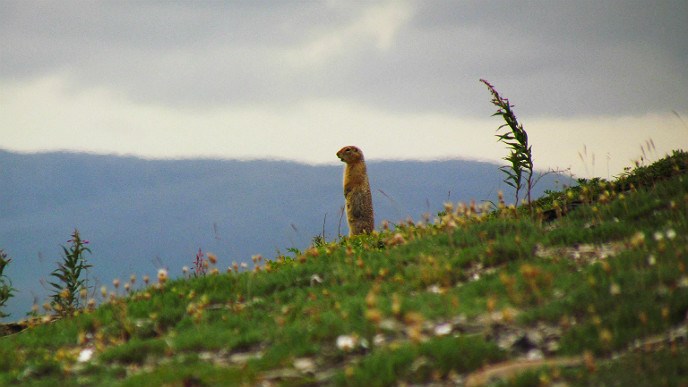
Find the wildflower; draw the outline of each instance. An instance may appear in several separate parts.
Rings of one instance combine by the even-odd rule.
[[[114,289],[118,289],[120,284],[120,280],[118,279],[114,279],[113,282],[113,286],[116,288]]]
[[[612,283],[610,286],[610,294],[614,296],[618,295],[621,293],[621,289],[619,285],[615,283]]]
[[[645,235],[642,231],[638,231],[631,237],[630,242],[631,246],[635,248],[637,248],[643,246],[645,241]]]
[[[678,287],[683,288],[687,288],[688,286],[688,277],[684,275],[680,278],[678,283]]]
[[[371,309],[367,309],[364,314],[366,319],[373,323],[374,324],[379,324],[382,319],[382,313],[377,309],[373,308]]]
[[[674,229],[670,229],[666,231],[666,235],[667,239],[671,240],[675,239],[676,235],[677,235],[675,230]]]
[[[207,257],[210,263],[214,265],[217,263],[217,256],[215,254],[211,253],[207,253]]]
[[[638,317],[642,325],[647,325],[648,319],[647,315],[645,312],[641,311],[638,315]]]
[[[660,241],[664,239],[664,234],[658,231],[653,234],[654,240],[659,242]]]
[[[369,308],[375,307],[377,303],[377,298],[374,290],[371,290],[366,296],[365,300],[366,304]]]
[[[182,272],[185,277],[187,275],[189,271],[189,267],[187,266],[183,266],[182,268]]]
[[[382,224],[382,228],[384,231],[388,231],[390,229],[390,225],[388,221],[387,220],[383,220]]]
[[[392,296],[392,304],[391,309],[393,314],[398,316],[401,310],[401,301],[398,295],[399,294],[394,293]]]
[[[144,275],[143,278],[143,280],[146,285],[148,284],[150,279],[148,275]]]
[[[350,335],[339,335],[336,340],[336,344],[337,348],[343,351],[348,352],[354,349],[356,345],[357,341],[357,337]]]
[[[406,243],[406,242],[402,234],[400,233],[395,233],[393,237],[387,241],[387,243],[389,246],[393,246],[400,245]]]
[[[487,308],[488,312],[492,312],[495,309],[497,301],[495,297],[491,296],[487,299]]]
[[[130,282],[132,285],[135,284],[137,278],[135,274],[132,274],[130,277]]]
[[[67,299],[69,298],[71,294],[68,288],[64,288],[59,294],[59,296],[63,299]]]
[[[610,344],[613,338],[613,335],[611,331],[605,328],[606,329],[602,329],[599,334],[600,340],[605,344]]]
[[[588,371],[588,372],[593,373],[597,368],[596,364],[595,363],[595,359],[593,353],[590,351],[584,351],[583,354],[583,360],[584,364]]]
[[[107,295],[107,289],[105,285],[103,285],[102,287],[101,285],[100,291],[103,298],[105,298]]]
[[[157,277],[160,284],[164,284],[167,280],[168,279],[168,275],[167,270],[163,269],[159,269],[158,272]]]
[[[650,266],[654,266],[656,263],[656,259],[654,255],[649,255],[647,261],[648,259],[648,265]]]
[[[427,290],[429,293],[438,294],[444,294],[445,292],[446,291],[439,286],[440,285],[435,284],[428,286]]]

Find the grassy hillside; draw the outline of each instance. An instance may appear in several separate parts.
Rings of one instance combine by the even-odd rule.
[[[54,321],[38,316],[27,330],[0,338],[0,384],[35,386],[73,385],[176,386],[243,385],[347,385],[378,386],[404,384],[471,385],[490,383],[528,386],[561,382],[571,385],[688,385],[688,272],[688,153],[677,152],[650,166],[637,168],[614,182],[586,181],[563,192],[554,192],[535,203],[536,208],[509,208],[495,202],[490,209],[450,203],[435,219],[389,225],[374,235],[330,242],[317,239],[310,249],[270,260],[255,256],[253,265],[243,269],[219,258],[206,275],[171,281],[152,279],[145,287],[141,278],[129,281],[138,290],[127,295],[123,285],[107,290],[109,301],[94,310]]]
[[[133,273],[155,275],[156,267],[168,267],[172,278],[181,273],[182,266],[190,263],[199,247],[219,254],[225,260],[243,260],[250,263],[251,255],[259,253],[271,258],[277,249],[307,248],[313,235],[324,233],[329,239],[348,232],[345,219],[341,225],[339,214],[344,201],[341,188],[343,167],[332,151],[333,165],[316,166],[281,160],[253,160],[249,161],[204,159],[176,160],[145,160],[140,158],[76,153],[54,153],[20,154],[0,150],[0,247],[14,260],[5,272],[18,290],[5,309],[13,321],[25,315],[35,299],[44,300],[47,294],[40,281],[54,269],[64,243],[75,225],[91,243],[93,265],[89,273],[93,283],[110,283],[114,277],[126,278]],[[512,194],[496,164],[464,160],[427,161],[370,161],[368,167],[377,219],[401,219],[422,214],[438,207],[446,200],[496,200],[496,192],[503,188],[510,199]],[[540,196],[544,189],[559,188],[573,180],[561,175],[549,174],[540,181],[534,194]]]

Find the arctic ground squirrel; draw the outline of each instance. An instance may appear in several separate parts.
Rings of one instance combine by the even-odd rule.
[[[346,146],[341,149],[336,154],[340,160],[346,163],[343,180],[343,185],[346,207],[347,218],[350,236],[369,233],[373,231],[374,227],[374,215],[373,211],[372,198],[366,166],[362,152],[357,146]]]

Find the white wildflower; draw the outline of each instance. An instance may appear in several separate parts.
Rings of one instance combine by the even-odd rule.
[[[168,274],[166,269],[159,269],[157,275],[157,276],[159,283],[163,284],[167,281],[168,277]]]
[[[339,335],[336,340],[336,344],[337,348],[343,351],[348,352],[354,349],[356,345],[356,341],[357,341],[355,337],[350,335]]]

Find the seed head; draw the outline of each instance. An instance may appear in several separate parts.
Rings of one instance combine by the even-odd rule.
[[[217,256],[215,254],[211,253],[207,253],[207,257],[210,263],[214,265],[217,263]]]
[[[168,279],[168,275],[167,270],[163,269],[159,269],[157,275],[158,281],[160,284],[164,284],[167,280]]]

